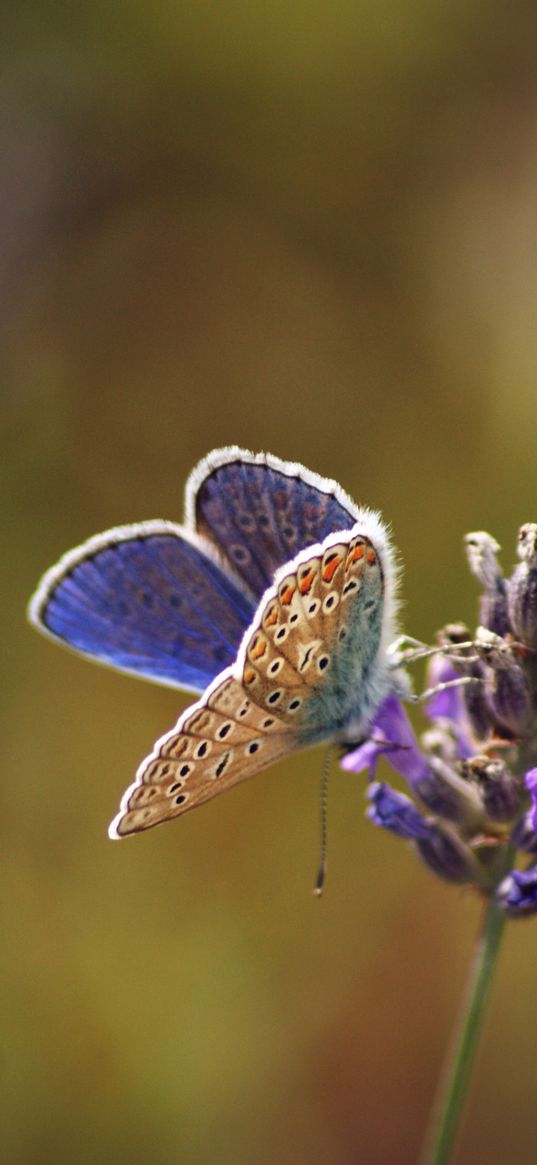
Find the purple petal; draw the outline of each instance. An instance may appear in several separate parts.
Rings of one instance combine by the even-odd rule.
[[[368,793],[371,803],[367,811],[367,816],[376,824],[389,830],[398,836],[410,840],[425,839],[429,835],[430,827],[417,809],[408,797],[393,790],[387,784],[377,782],[370,786]]]
[[[384,755],[394,769],[406,778],[411,785],[427,777],[429,772],[429,767],[426,759],[420,751],[416,737],[407,715],[397,696],[390,694],[377,711],[371,731],[372,737],[342,759],[342,767],[348,770],[359,772],[368,767],[373,780],[379,756]]]
[[[537,768],[533,768],[528,771],[525,775],[524,779],[526,786],[530,792],[532,796],[532,798],[537,797]]]
[[[531,825],[537,835],[537,768],[533,768],[526,773],[524,779],[526,786],[530,793],[532,801],[530,812]]]
[[[456,687],[435,693],[425,705],[425,712],[430,719],[447,719],[459,724],[464,717],[464,704],[461,687]],[[428,668],[427,687],[434,687],[441,684],[448,683],[461,678],[461,673],[457,670],[452,662],[443,655],[439,654],[432,657]]]
[[[369,775],[371,780],[374,780],[378,760],[385,750],[386,746],[385,742],[370,739],[345,756],[341,760],[341,765],[344,769],[356,772],[361,772],[369,768]]]
[[[533,820],[534,814],[533,810],[529,809],[516,824],[511,834],[511,840],[516,849],[521,849],[530,854],[537,854],[537,833],[535,829]]]
[[[457,752],[460,759],[467,759],[475,754],[475,746],[472,742],[468,729],[468,720],[463,692],[463,685],[435,693],[427,702],[424,708],[426,715],[433,721],[442,721],[446,720],[452,725],[452,729],[457,745]],[[431,659],[428,671],[427,686],[431,687],[461,679],[461,674],[449,659],[439,654]]]
[[[514,917],[531,914],[537,911],[537,867],[535,866],[526,871],[514,870],[504,878],[497,891],[497,896],[499,903],[506,912]]]

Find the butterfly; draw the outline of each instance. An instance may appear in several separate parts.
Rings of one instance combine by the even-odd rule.
[[[397,567],[389,532],[377,513],[355,504],[339,485],[296,464],[231,446],[213,451],[194,470],[187,481],[184,524],[156,519],[114,528],[92,538],[68,553],[44,575],[29,605],[29,619],[43,634],[83,655],[127,673],[203,695],[182,713],[174,727],[158,740],[125,793],[109,831],[111,838],[123,837],[175,818],[290,754],[325,740],[346,745],[364,738],[379,705],[394,685],[389,649],[395,632]]]

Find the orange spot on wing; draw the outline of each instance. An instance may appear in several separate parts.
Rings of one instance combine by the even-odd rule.
[[[290,585],[289,584],[281,594],[280,598],[283,605],[290,605],[294,592],[295,588]]]
[[[370,548],[367,553],[367,562],[370,564],[374,564],[376,561],[376,555],[375,551],[371,548]]]
[[[315,576],[315,570],[310,570],[302,579],[299,584],[299,590],[302,595],[309,593]]]
[[[266,615],[264,621],[265,626],[273,626],[277,621],[277,610],[274,606]]]
[[[363,557],[365,552],[365,548],[363,543],[359,543],[350,551],[347,557],[345,565],[345,570],[348,570],[349,566],[355,562],[359,561]]]
[[[252,668],[245,668],[243,678],[245,684],[251,684],[255,680],[256,674],[255,670]]]
[[[339,556],[336,556],[324,565],[322,573],[322,577],[324,581],[329,582],[332,580],[334,574],[343,559]]]
[[[267,647],[267,641],[261,638],[260,637],[254,647],[252,647],[249,653],[252,659],[258,659],[264,655],[266,651]]]

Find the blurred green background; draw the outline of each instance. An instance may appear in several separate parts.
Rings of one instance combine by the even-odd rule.
[[[306,753],[176,823],[121,844],[109,843],[105,829],[137,765],[185,704],[179,695],[95,667],[39,639],[24,623],[24,606],[40,575],[62,552],[107,526],[152,517],[181,518],[183,481],[198,458],[217,445],[236,443],[295,459],[338,480],[357,500],[383,509],[404,559],[405,630],[428,640],[448,618],[474,620],[476,588],[464,565],[461,542],[465,530],[488,527],[504,545],[504,565],[512,563],[517,525],[537,517],[537,94],[535,6],[474,2],[302,3],[57,3],[11,5],[2,17],[0,283],[4,489],[4,701],[6,989],[4,1009],[3,1159],[9,1165],[222,1163],[270,1165],[413,1165],[463,986],[481,910],[475,898],[436,882],[406,847],[363,820],[363,779],[335,771],[330,796],[329,886],[321,903],[310,894],[318,859],[318,786],[322,753]],[[457,1162],[534,1163],[537,1062],[537,921],[510,926]]]

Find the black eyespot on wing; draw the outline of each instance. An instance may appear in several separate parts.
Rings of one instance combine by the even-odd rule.
[[[215,778],[219,778],[223,773],[229,761],[231,755],[228,751],[223,757],[218,764],[215,771],[214,776]]]
[[[273,705],[277,703],[281,698],[282,694],[282,689],[276,689],[275,691],[271,692],[267,698],[267,703]]]

